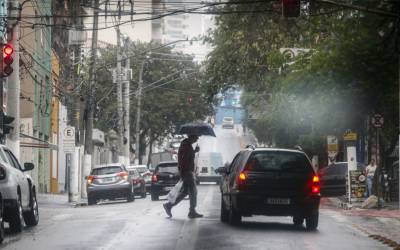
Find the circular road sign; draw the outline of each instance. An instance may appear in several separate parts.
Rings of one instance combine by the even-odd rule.
[[[383,126],[384,122],[384,118],[379,114],[375,114],[372,118],[372,125],[376,128],[381,128]]]

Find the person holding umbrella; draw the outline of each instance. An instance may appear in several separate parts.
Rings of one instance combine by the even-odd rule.
[[[196,149],[193,149],[192,144],[198,142],[199,136],[194,134],[189,134],[188,138],[184,139],[181,143],[178,152],[178,165],[181,179],[183,182],[182,189],[179,193],[174,203],[167,202],[163,204],[166,213],[169,217],[173,217],[171,211],[173,206],[177,205],[181,201],[182,201],[187,194],[189,195],[190,203],[190,207],[188,215],[189,218],[199,218],[204,216],[196,212],[197,198],[197,192],[195,176],[195,166],[194,162],[195,158],[195,153],[199,152],[200,150],[199,146],[196,146]]]

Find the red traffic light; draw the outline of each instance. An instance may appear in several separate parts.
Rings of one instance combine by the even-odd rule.
[[[14,51],[13,47],[9,44],[7,44],[3,46],[3,66],[2,73],[3,77],[6,77],[12,74],[13,70],[12,66],[11,65],[13,64],[14,60],[12,56]]]
[[[3,51],[5,55],[6,56],[10,56],[14,51],[14,49],[8,44],[4,46]]]

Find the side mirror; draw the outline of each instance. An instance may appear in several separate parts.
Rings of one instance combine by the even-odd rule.
[[[220,167],[215,170],[215,173],[223,175],[228,174],[228,169],[224,166],[225,167]]]
[[[24,171],[30,171],[34,169],[34,164],[32,163],[27,163],[29,162],[25,163],[24,164]]]

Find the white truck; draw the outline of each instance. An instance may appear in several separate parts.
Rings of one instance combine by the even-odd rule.
[[[223,166],[223,162],[222,155],[220,152],[203,152],[199,151],[201,152],[196,156],[196,162],[195,160],[196,168],[196,174],[197,180],[196,180],[198,184],[201,182],[215,182],[219,184],[221,177],[221,176],[215,173],[215,169],[216,169]]]

